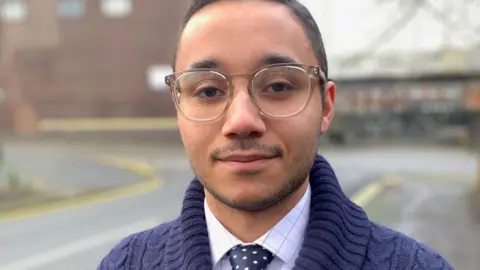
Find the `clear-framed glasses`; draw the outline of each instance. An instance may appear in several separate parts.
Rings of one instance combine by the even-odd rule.
[[[319,67],[297,64],[274,64],[262,68],[251,74],[234,74],[228,75],[209,69],[194,69],[172,74],[165,77],[165,82],[170,88],[171,94],[178,111],[189,120],[200,122],[212,121],[221,116],[228,108],[235,94],[232,78],[236,76],[245,76],[249,78],[248,92],[252,102],[263,115],[274,118],[282,118],[294,116],[304,110],[311,98],[314,87],[313,78],[320,79],[320,84],[326,83],[326,77]]]

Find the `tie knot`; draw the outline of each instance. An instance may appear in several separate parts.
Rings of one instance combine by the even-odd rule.
[[[273,259],[272,253],[267,250],[259,245],[255,244],[253,245],[239,245],[231,249],[229,253],[229,257],[232,269],[247,270],[265,270],[267,266]]]

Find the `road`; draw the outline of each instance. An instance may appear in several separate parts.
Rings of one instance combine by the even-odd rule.
[[[15,145],[6,145],[4,150],[6,159],[10,167],[20,174],[21,178],[27,181],[31,181],[40,182],[47,187],[62,190],[77,190],[85,188],[93,189],[96,188],[113,188],[119,186],[132,184],[138,181],[138,176],[134,174],[123,171],[107,166],[102,166],[91,156],[97,153],[101,154],[101,150],[89,147],[85,149],[65,145],[55,147],[48,145]]]
[[[157,170],[164,183],[160,188],[143,194],[45,214],[27,219],[0,223],[0,269],[10,270],[37,269],[53,270],[66,269],[95,269],[101,258],[122,238],[132,233],[152,227],[159,223],[172,219],[179,213],[184,191],[193,175],[182,150],[174,147],[160,150],[145,149],[139,150],[132,148],[127,150],[112,148],[104,150],[103,154],[119,156],[148,163]],[[321,151],[334,167],[345,192],[350,196],[367,183],[386,173],[395,172],[419,172],[459,174],[473,173],[476,165],[471,155],[456,151],[433,149],[410,149],[401,147],[399,148],[356,150],[349,149]]]
[[[32,219],[0,224],[0,235],[1,265],[7,263],[2,269],[12,270],[17,269],[94,269],[104,254],[120,239],[132,233],[152,227],[161,222],[174,218],[180,212],[178,206],[181,201],[183,191],[188,183],[188,173],[175,173],[179,176],[183,176],[184,181],[169,181],[162,188],[147,194],[84,207],[72,210],[43,215]]]

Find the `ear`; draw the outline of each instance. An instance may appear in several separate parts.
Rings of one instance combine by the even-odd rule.
[[[323,134],[327,131],[334,117],[334,105],[336,93],[336,87],[334,82],[330,81],[328,81],[325,85],[325,99],[322,114],[323,112],[322,120],[322,124],[320,133]]]

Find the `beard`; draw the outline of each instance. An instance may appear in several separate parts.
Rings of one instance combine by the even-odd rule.
[[[253,200],[238,200],[232,199],[222,195],[221,192],[217,192],[215,188],[213,188],[204,181],[200,180],[204,187],[216,200],[233,209],[244,211],[259,211],[267,209],[279,203],[289,197],[294,193],[308,180],[309,170],[308,170],[302,174],[289,179],[286,182],[280,189],[272,194],[268,194],[265,196],[257,198]]]
[[[281,181],[281,185],[275,190],[267,194],[264,194],[255,198],[239,199],[231,198],[227,196],[207,177],[202,177],[202,170],[196,170],[194,165],[191,167],[204,187],[216,200],[233,209],[244,211],[259,211],[267,209],[281,202],[289,197],[301,188],[304,183],[308,180],[308,177],[317,153],[316,148],[306,146],[305,151],[299,151],[297,156],[292,160],[290,168],[286,168],[284,174],[278,176],[278,179],[271,179],[271,181]],[[248,177],[250,175],[247,174],[242,176]],[[216,181],[221,181],[221,179],[216,179]]]

